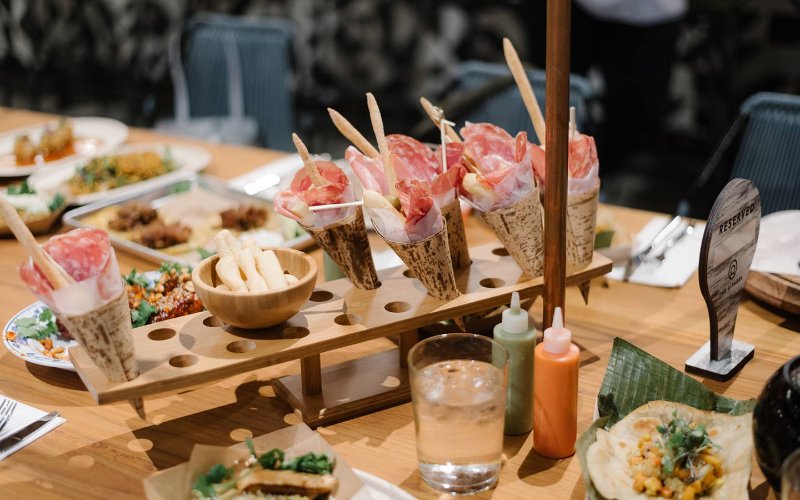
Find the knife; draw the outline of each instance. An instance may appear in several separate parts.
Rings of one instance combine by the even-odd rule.
[[[626,265],[623,277],[623,281],[627,282],[635,271],[644,260],[648,257],[651,252],[663,242],[665,238],[669,237],[676,228],[683,222],[683,218],[679,215],[675,215],[659,232],[651,241],[646,249],[630,257]]]
[[[53,411],[31,423],[9,436],[0,440],[0,454],[4,453],[9,449],[34,433],[59,415],[59,411]]]

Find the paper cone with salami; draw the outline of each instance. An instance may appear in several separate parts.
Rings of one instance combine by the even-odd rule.
[[[342,270],[356,287],[363,289],[375,289],[380,285],[370,248],[361,207],[348,205],[354,203],[354,194],[348,178],[341,169],[332,162],[312,159],[303,143],[295,133],[295,144],[304,162],[304,168],[296,174],[288,190],[280,192],[274,200],[275,208],[278,213],[295,220],[313,237],[318,244]],[[325,205],[336,205],[328,209]],[[315,211],[315,207],[324,209]]]
[[[32,292],[51,309],[106,377],[113,382],[123,382],[135,379],[140,373],[135,355],[128,298],[120,272],[116,256],[107,233],[96,229],[76,229],[68,233],[55,236],[39,247],[15,211],[3,197],[0,201],[0,211],[17,238],[29,253],[29,258],[19,266],[20,277]],[[130,402],[139,415],[144,418],[144,408],[141,398]]]

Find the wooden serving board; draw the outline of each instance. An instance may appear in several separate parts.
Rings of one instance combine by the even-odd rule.
[[[753,271],[750,274],[745,285],[745,290],[754,297],[772,306],[793,314],[800,314],[800,277],[768,273],[757,272]]]
[[[346,278],[320,284],[300,312],[282,325],[260,330],[244,330],[223,325],[207,311],[138,328],[133,331],[140,375],[137,379],[122,383],[110,382],[93,363],[80,346],[70,348],[70,357],[78,373],[97,402],[101,404],[161,393],[184,390],[237,374],[296,359],[303,359],[303,374],[318,379],[304,381],[306,393],[320,393],[323,383],[320,379],[318,354],[373,339],[399,334],[452,318],[485,311],[508,303],[511,292],[518,291],[523,298],[541,295],[543,288],[543,278],[524,279],[518,267],[499,244],[495,243],[470,249],[473,263],[469,268],[456,271],[457,284],[462,295],[452,301],[441,301],[429,296],[419,281],[409,276],[405,266],[378,272],[382,286],[374,290],[355,289]],[[608,273],[612,266],[611,260],[595,253],[592,263],[581,269],[569,269],[567,284],[578,284]],[[409,349],[408,339],[401,349]]]

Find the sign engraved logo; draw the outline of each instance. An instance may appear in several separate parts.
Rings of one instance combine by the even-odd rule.
[[[732,280],[736,275],[738,264],[737,260],[733,259],[730,264],[729,266],[728,275],[728,280]]]

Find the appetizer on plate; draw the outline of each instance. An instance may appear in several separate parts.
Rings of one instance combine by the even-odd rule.
[[[690,500],[697,498],[721,499],[746,498],[751,469],[753,445],[751,431],[752,413],[738,416],[699,410],[687,405],[664,401],[652,401],[633,411],[608,430],[598,429],[596,442],[589,447],[586,457],[591,480],[598,492],[606,498],[629,499],[654,497]]]
[[[207,473],[196,478],[192,486],[193,499],[231,499],[266,498],[300,500],[325,500],[335,493],[338,487],[338,479],[332,474],[336,462],[326,454],[311,452],[288,459],[284,450],[275,448],[261,454],[257,453],[252,440],[248,438],[247,443],[251,454],[246,460],[236,460],[231,464],[217,463],[210,467]]]
[[[176,170],[177,166],[173,159],[169,148],[165,148],[162,154],[151,151],[136,152],[97,157],[91,160],[85,165],[78,168],[73,176],[68,182],[68,188],[72,195],[79,195],[98,192],[120,187],[157,177]]]
[[[38,141],[26,134],[18,136],[14,142],[14,156],[16,165],[23,166],[43,163],[59,159],[74,154],[74,144],[75,140],[71,123],[66,118],[61,118],[54,127],[46,127]]]
[[[0,191],[0,196],[4,196],[16,210],[21,218],[35,235],[46,231],[50,228],[66,207],[65,197],[59,193],[52,195],[37,192],[24,180],[22,183],[8,186]],[[0,219],[0,235],[10,235],[10,231],[6,223]]]

